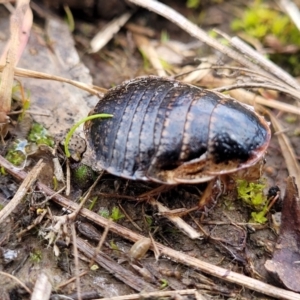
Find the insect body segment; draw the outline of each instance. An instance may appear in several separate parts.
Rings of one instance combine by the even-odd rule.
[[[103,120],[95,119],[88,122],[85,127],[88,142],[93,151],[96,166],[116,175],[131,179],[151,180],[167,184],[191,183],[207,181],[220,174],[230,173],[252,165],[261,159],[267,148],[270,138],[270,129],[264,118],[255,113],[251,108],[221,94],[182,83],[178,81],[154,76],[148,76],[135,79],[124,83],[108,91],[96,106],[92,113],[107,113],[112,114],[113,118]]]

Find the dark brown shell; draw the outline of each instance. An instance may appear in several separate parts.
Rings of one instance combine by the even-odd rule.
[[[96,167],[104,169],[115,175],[131,179],[150,180],[169,184],[205,182],[221,174],[230,173],[251,166],[261,159],[267,149],[271,135],[268,123],[250,107],[224,95],[169,79],[153,76],[138,78],[115,87],[107,92],[90,114],[107,113],[112,114],[113,118],[103,119],[95,119],[86,123],[85,129],[88,142],[93,152]]]

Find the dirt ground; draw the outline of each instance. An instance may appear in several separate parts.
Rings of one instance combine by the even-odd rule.
[[[262,177],[266,184],[265,195],[271,187],[278,186],[281,190],[278,202],[267,215],[267,222],[263,224],[250,223],[252,209],[237,197],[237,192],[233,182],[214,204],[210,203],[204,210],[194,210],[181,215],[185,223],[199,234],[194,240],[173,224],[168,213],[159,213],[157,201],[172,210],[179,211],[196,207],[207,184],[183,185],[162,188],[158,183],[132,181],[104,173],[89,196],[85,206],[96,214],[90,215],[86,211],[60,227],[55,217],[65,216],[78,206],[94,179],[79,187],[71,176],[71,194],[65,197],[75,203],[74,207],[60,199],[44,202],[48,194],[34,182],[24,198],[0,227],[0,299],[30,299],[30,295],[4,272],[15,276],[31,290],[42,273],[46,275],[52,287],[51,299],[77,299],[78,286],[80,286],[83,299],[107,298],[138,293],[176,291],[170,297],[176,299],[276,299],[257,292],[231,280],[223,280],[222,276],[191,267],[180,260],[180,253],[189,257],[278,287],[283,287],[266,271],[265,262],[271,259],[279,235],[271,216],[282,210],[280,202],[284,196],[288,172],[276,136],[272,135],[271,143],[266,154]],[[91,37],[109,21],[101,17],[91,17],[89,9],[84,14],[74,11],[75,29],[72,35],[81,61],[90,72],[94,85],[104,88],[109,88],[129,79],[148,74],[156,74],[156,71],[146,58],[142,56],[133,33],[128,27],[123,27],[101,51],[91,54],[87,50]],[[184,71],[184,64],[195,68],[200,63],[194,58],[207,57],[216,61],[231,62],[202,43],[194,48],[195,39],[172,23],[155,14],[139,8],[133,14],[129,24],[152,30],[149,40],[159,42],[167,32],[168,40],[191,46],[190,54],[179,56],[179,62],[170,66],[169,75]],[[205,2],[199,10],[188,9],[184,2],[170,1],[166,3],[206,30],[217,28],[230,34],[229,24],[235,14],[234,5],[225,2],[215,3]],[[43,149],[28,157],[28,165],[22,170],[16,170],[0,177],[0,204],[4,207],[14,196],[20,184],[20,179],[30,171],[41,157],[46,164],[37,179],[53,190],[53,154],[48,150]],[[178,252],[178,261],[164,252],[156,259],[157,251],[150,243],[151,250],[136,259],[130,250],[138,235],[152,237],[155,242]],[[50,7],[44,16],[34,8],[36,26],[43,29],[45,19],[53,16],[61,18],[61,11]],[[285,122],[287,114],[274,110],[274,114],[292,131],[300,127],[297,122],[290,124]],[[5,138],[5,144],[1,144],[1,155],[5,156],[9,143],[18,135],[16,131]],[[300,154],[299,136],[290,134],[290,139],[299,161]],[[105,236],[99,257],[94,257],[93,267],[89,264],[100,238]],[[65,169],[66,164],[62,146],[58,146],[57,156]],[[118,207],[118,215],[111,225],[104,217],[110,215]],[[2,25],[9,14],[1,7]],[[49,89],[48,83],[39,81],[39,88]],[[199,294],[192,293],[180,294],[184,290],[197,290]],[[96,102],[90,99],[89,110]],[[65,184],[58,182],[57,191]],[[75,227],[77,239],[71,234]],[[75,113],[70,116],[72,124],[75,118]],[[287,103],[294,104],[293,100],[286,98]],[[153,298],[161,298],[166,296],[158,294]],[[39,90],[29,89],[32,95]],[[80,282],[74,279],[80,273]],[[78,249],[78,254],[73,248],[74,243]],[[55,115],[50,123],[56,123]],[[36,33],[32,39],[38,40]],[[284,99],[285,95],[277,94]]]

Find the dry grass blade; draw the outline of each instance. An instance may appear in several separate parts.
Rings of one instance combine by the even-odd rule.
[[[278,120],[271,114],[269,114],[273,126],[276,131],[281,133],[277,135],[282,154],[285,160],[289,175],[294,177],[297,186],[300,187],[300,167],[297,160],[293,149],[289,140],[286,135],[283,132],[282,134],[283,128]]]
[[[209,61],[212,59],[208,58],[206,60],[201,62],[199,66],[194,70],[196,71],[191,72],[184,77],[182,79],[183,82],[190,83],[201,81],[204,78],[210,73],[212,68],[212,63]]]
[[[59,290],[71,283],[75,281],[77,277],[73,277],[69,279],[68,280],[61,283],[59,285],[55,286],[55,290]],[[89,272],[87,271],[82,271],[79,275],[79,277],[81,277],[87,274]]]
[[[47,276],[43,273],[41,273],[36,282],[34,288],[31,298],[31,300],[38,300],[42,299],[46,300],[50,298],[51,293],[52,289],[52,286]]]
[[[300,32],[300,12],[298,7],[297,4],[290,0],[280,0],[279,3],[281,7],[289,16]]]
[[[55,81],[64,82],[72,85],[88,92],[94,95],[98,95],[102,93],[104,93],[108,90],[102,88],[91,85],[76,81],[66,78],[58,76],[47,74],[46,73],[29,70],[24,69],[20,68],[15,68],[14,71],[16,76],[25,77],[27,77],[39,79],[54,80]],[[1,71],[5,68],[2,66],[0,66],[0,71]]]
[[[95,250],[95,252],[90,262],[89,266],[90,266],[91,268],[94,263],[95,256],[99,253],[107,237],[109,230],[111,222],[111,220],[109,219],[104,231]]]
[[[200,232],[198,232],[188,224],[181,218],[177,216],[175,216],[165,215],[166,218],[171,222],[181,231],[185,234],[192,239],[198,239],[202,237]],[[160,213],[164,213],[169,212],[169,209],[153,198],[148,202],[152,205],[157,208]]]
[[[154,47],[150,44],[149,40],[144,36],[136,34],[133,34],[134,39],[139,49],[147,58],[148,59],[159,76],[165,76],[167,75],[160,60],[157,52]]]
[[[15,11],[12,15],[10,21],[10,39],[0,59],[0,65],[5,64],[2,75],[1,79],[0,88],[0,112],[6,113],[10,111],[11,105],[11,96],[13,84],[14,74],[14,68],[18,61],[27,43],[28,38],[32,23],[32,14],[31,10],[29,6],[29,0],[19,0]]]
[[[261,54],[252,48],[240,39],[241,38],[236,37],[232,37],[232,38],[226,34],[219,31],[217,32],[220,34],[229,41],[231,45],[250,59],[254,60],[257,65],[257,66],[261,66],[262,68],[268,72],[270,77],[274,77],[280,79],[282,83],[287,83],[289,87],[290,86],[293,87],[298,90],[300,89],[298,82],[290,75],[271,61],[267,59]]]
[[[252,92],[241,89],[239,90],[231,90],[229,93],[232,97],[238,99],[243,102],[247,104],[251,105],[255,107],[257,103],[270,108],[274,108],[284,112],[300,115],[300,110],[298,107],[272,99],[272,100],[265,99],[265,98]]]
[[[97,52],[105,46],[113,37],[127,21],[128,21],[132,14],[130,13],[126,13],[108,23],[107,25],[104,29],[97,33],[95,37],[91,40],[90,44],[91,48],[91,53],[93,53]]]
[[[300,100],[300,92],[296,90],[287,89],[287,88],[283,86],[273,85],[274,84],[257,83],[250,82],[248,83],[235,84],[231,86],[222,87],[214,89],[214,91],[218,92],[223,91],[221,92],[228,91],[233,89],[242,88],[262,88],[266,89],[279,91],[290,95],[294,97],[298,100]]]

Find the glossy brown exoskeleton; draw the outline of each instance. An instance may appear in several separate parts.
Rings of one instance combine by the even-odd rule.
[[[240,103],[233,99],[218,93],[182,83],[178,81],[154,76],[148,76],[135,79],[124,83],[108,91],[91,113],[107,113],[112,114],[113,118],[103,119],[95,119],[86,123],[85,128],[88,142],[93,152],[93,157],[96,168],[102,168],[113,174],[131,179],[150,180],[166,184],[195,183],[207,181],[219,175],[230,173],[253,165],[262,158],[268,146],[271,134],[268,123],[249,106]]]

